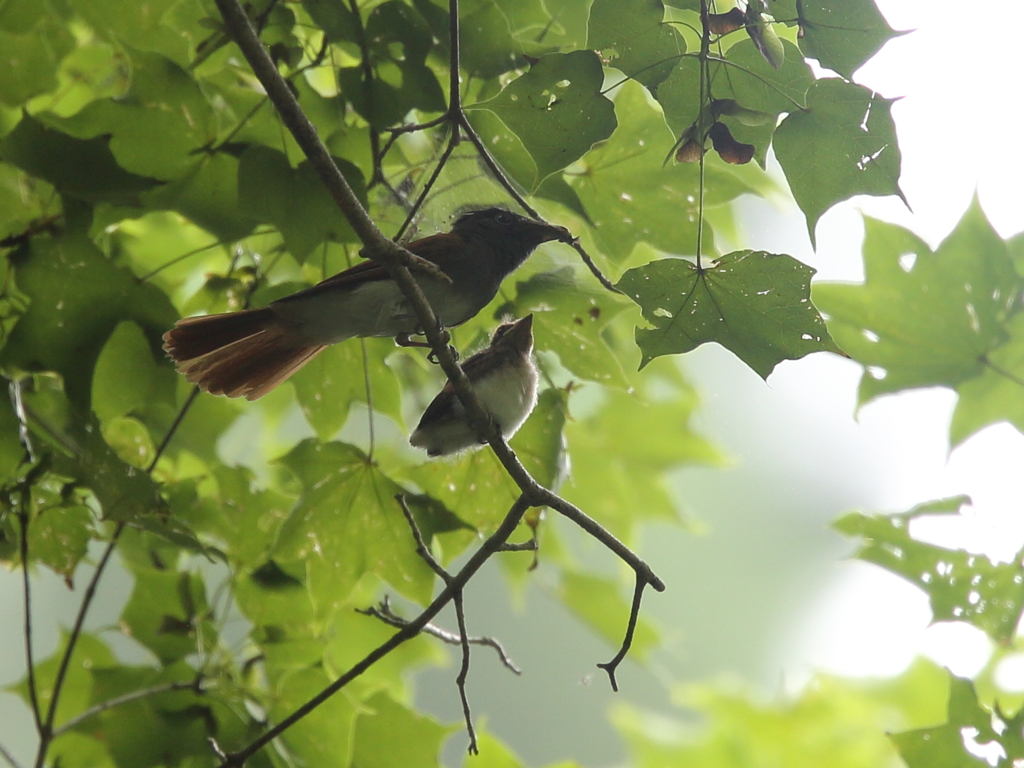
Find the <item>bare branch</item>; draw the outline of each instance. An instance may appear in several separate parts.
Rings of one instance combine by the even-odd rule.
[[[536,552],[539,548],[536,538],[532,538],[526,542],[516,543],[509,543],[502,546],[501,551],[506,552],[514,552],[531,551]]]
[[[613,691],[617,692],[618,688],[615,675],[617,668],[626,655],[632,643],[638,618],[643,591],[648,584],[641,575],[637,572],[633,599],[627,628],[624,639],[619,651],[612,660],[606,663],[600,663],[596,666],[607,671]]]
[[[19,492],[19,505],[18,516],[20,523],[20,554],[22,573],[24,613],[23,630],[27,672],[27,685],[29,694],[30,706],[37,731],[42,732],[41,710],[38,695],[38,686],[35,674],[34,647],[32,625],[30,576],[28,571],[29,505],[31,486],[26,482]]]
[[[468,753],[472,755],[479,754],[479,750],[466,685],[468,677],[470,664],[470,646],[465,618],[463,596],[463,592],[461,590],[453,594],[453,601],[460,633],[459,635],[461,651],[461,665],[456,680],[462,706],[465,724],[469,738]]]
[[[526,494],[519,497],[497,529],[470,558],[459,572],[453,575],[451,581],[424,611],[303,705],[241,750],[229,755],[217,768],[238,768],[251,756],[348,684],[397,647],[420,633],[424,628],[453,598],[512,534],[531,505]]]
[[[405,499],[404,494],[399,493],[395,497],[413,534],[417,553],[428,565],[446,584],[450,584],[452,577],[436,560],[430,552],[425,542]]]
[[[390,605],[390,601],[385,597],[379,605],[366,609],[356,609],[359,613],[376,618],[392,626],[400,628],[407,625],[408,621],[394,613]],[[522,671],[507,654],[500,642],[495,638],[488,636],[469,636],[467,641],[472,645],[478,645],[492,648],[496,653],[504,666],[516,675],[521,675]],[[463,642],[461,636],[430,623],[423,627],[420,633],[430,635],[447,644],[454,645],[459,645]]]
[[[548,506],[569,519],[619,557],[646,583],[651,585],[657,592],[665,591],[665,584],[653,571],[650,566],[606,529],[575,506],[548,490],[542,488],[541,493],[542,498],[537,501],[536,506]]]
[[[66,678],[70,662],[99,583],[126,523],[122,521],[117,524],[88,584],[85,591],[55,677],[48,709],[40,729],[40,743],[34,768],[43,768],[49,745],[53,737],[53,725],[62,688]]]

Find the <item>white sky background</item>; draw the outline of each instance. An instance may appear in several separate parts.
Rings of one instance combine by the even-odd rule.
[[[888,97],[904,97],[892,107],[903,157],[901,185],[912,211],[895,199],[859,198],[827,214],[818,225],[818,254],[811,254],[799,212],[788,211],[785,224],[773,223],[780,215],[756,202],[745,246],[770,248],[774,244],[816,266],[822,279],[861,280],[859,212],[907,226],[935,247],[951,230],[977,192],[988,218],[1004,238],[1024,230],[1024,159],[1020,139],[1024,122],[1024,52],[1018,24],[1020,0],[997,0],[978,7],[948,0],[876,0],[893,29],[915,31],[890,42],[856,74],[856,80]],[[1024,544],[1024,437],[1007,425],[992,426],[949,454],[946,433],[955,395],[942,389],[884,398],[862,408],[855,427],[841,426],[853,442],[848,455],[881,457],[884,469],[869,481],[878,483],[879,509],[899,511],[928,500],[967,492],[975,501],[964,519],[922,524],[914,532],[940,545],[984,552],[1006,561]],[[981,633],[955,624],[928,628],[930,613],[921,592],[872,566],[847,562],[792,640],[788,673],[797,679],[813,667],[848,674],[889,674],[899,671],[917,652],[925,653],[962,674],[976,670],[986,659],[990,645]],[[817,363],[818,371],[782,369],[768,381],[774,395],[816,413],[823,423],[845,420],[834,408],[853,410],[859,368],[834,361]]]

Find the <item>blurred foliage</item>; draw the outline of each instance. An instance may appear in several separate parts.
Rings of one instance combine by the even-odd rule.
[[[421,354],[375,339],[334,348],[258,404],[193,396],[161,352],[161,335],[180,316],[260,305],[356,263],[359,244],[245,66],[211,0],[10,0],[0,4],[0,236],[5,259],[0,301],[0,365],[13,397],[0,406],[0,559],[12,566],[50,569],[75,588],[90,577],[77,566],[113,538],[134,586],[115,629],[150,653],[146,664],[122,664],[107,637],[74,632],[15,689],[44,721],[56,695],[46,763],[72,768],[215,765],[217,750],[240,750],[384,641],[392,630],[357,612],[391,591],[422,605],[437,591],[437,579],[418,554],[395,495],[404,494],[425,543],[446,564],[497,527],[517,491],[489,450],[429,463],[406,446],[405,433],[442,381]],[[830,206],[857,194],[898,194],[900,154],[887,101],[848,80],[894,34],[870,0],[760,1],[716,10],[716,32],[704,29],[698,1],[463,0],[460,10],[463,100],[469,119],[509,178],[549,220],[568,226],[626,297],[604,290],[566,245],[546,243],[483,313],[453,332],[462,351],[481,345],[503,313],[533,313],[544,392],[513,446],[531,473],[630,544],[647,520],[680,518],[665,477],[683,465],[717,464],[721,457],[691,425],[697,397],[668,356],[718,341],[765,377],[783,360],[841,348],[866,367],[861,400],[909,387],[944,385],[959,391],[953,443],[1000,419],[1024,429],[1020,245],[999,240],[976,205],[935,253],[904,229],[868,221],[865,286],[810,286],[813,270],[784,254],[718,250],[715,227],[739,195],[772,193],[777,185],[761,169],[773,148],[810,229]],[[384,231],[395,232],[418,194],[428,193],[410,232],[442,231],[458,209],[510,200],[465,141],[426,190],[446,139],[445,123],[392,136],[387,129],[441,117],[450,85],[449,4],[440,0],[256,2],[245,5],[269,51],[354,190]],[[882,731],[910,728],[892,742],[911,765],[937,764],[930,751],[974,727],[976,739],[1007,739],[968,683],[918,668],[880,688],[820,680],[792,703],[765,707],[708,689],[686,703],[709,716],[708,734],[663,743],[636,714],[617,713],[638,765],[883,765],[896,758]],[[436,766],[441,742],[452,729],[412,710],[408,673],[440,656],[422,637],[393,653],[249,760],[249,765]],[[842,530],[865,539],[863,556],[912,579],[930,594],[937,619],[967,621],[1010,643],[1021,611],[1018,567],[924,545],[908,537],[907,515],[847,517]],[[628,615],[628,585],[582,570],[539,513],[540,567],[558,571],[556,595],[598,635],[617,645]],[[510,751],[483,731],[476,766],[520,766]],[[642,659],[658,642],[657,629],[641,619],[633,654]],[[949,711],[921,713],[920,701],[936,702],[951,688]],[[224,639],[227,621],[244,625],[244,643]],[[816,81],[806,57],[833,71]],[[809,295],[828,312],[828,330]]]

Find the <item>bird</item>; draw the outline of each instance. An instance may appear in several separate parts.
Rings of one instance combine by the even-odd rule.
[[[511,438],[527,419],[537,402],[538,372],[532,358],[533,340],[532,328],[533,318],[531,314],[517,321],[500,325],[496,330],[488,347],[468,358],[461,366],[484,409],[495,420],[505,440]],[[430,457],[453,454],[482,442],[477,432],[469,423],[465,409],[449,381],[427,407],[409,440],[412,446],[425,449]]]
[[[414,312],[385,267],[369,260],[330,277],[316,285],[277,300],[263,308],[185,318],[164,334],[164,349],[182,374],[206,392],[256,400],[282,383],[328,346],[355,337],[394,337],[400,345],[425,346],[408,338],[421,332]],[[572,237],[566,228],[527,218],[498,206],[465,212],[457,218],[450,231],[421,238],[405,245],[412,253],[438,266],[451,279],[450,283],[424,273],[412,273],[443,327],[452,328],[469,320],[494,298],[503,279],[519,267],[541,243],[551,241],[572,242]]]

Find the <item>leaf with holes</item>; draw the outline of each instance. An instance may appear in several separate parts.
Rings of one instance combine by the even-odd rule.
[[[894,100],[886,99],[862,86],[832,78],[816,81],[807,94],[808,111],[790,114],[776,130],[774,140],[776,156],[785,173],[795,199],[805,215],[811,240],[815,242],[815,226],[820,217],[835,204],[859,194],[882,196],[893,195],[903,196],[898,184],[901,165],[901,156],[890,111]]]
[[[814,301],[829,318],[829,328],[842,348],[866,369],[859,386],[859,403],[893,391],[928,386],[956,387],[983,372],[985,355],[1004,339],[1006,318],[1020,291],[1021,278],[1017,276],[1003,240],[994,232],[976,200],[952,233],[934,252],[906,228],[865,218],[866,235],[863,248],[866,280],[863,285],[827,284],[814,286]]]
[[[405,490],[383,474],[358,448],[337,442],[323,444],[306,439],[279,461],[301,482],[303,492],[292,512],[282,525],[274,556],[279,562],[305,568],[309,593],[319,614],[326,615],[347,601],[361,578],[367,574],[375,574],[409,599],[424,603],[429,600],[434,579],[433,572],[416,553],[409,526],[394,496]],[[420,528],[428,543],[433,532],[432,520],[422,520]]]
[[[686,353],[706,342],[718,342],[732,351],[765,379],[780,361],[799,358],[816,351],[839,351],[809,297],[813,269],[786,255],[744,250],[727,254],[712,266],[699,269],[694,263],[679,259],[664,259],[627,271],[617,286],[641,306],[644,317],[655,326],[649,329],[637,328],[636,339],[643,354],[642,367],[659,355]]]
[[[1024,571],[1020,566],[1022,551],[1009,563],[995,563],[989,557],[962,550],[953,550],[919,541],[911,536],[909,526],[914,519],[927,515],[956,513],[971,500],[964,495],[921,505],[904,513],[894,515],[851,513],[834,522],[835,529],[848,536],[860,538],[862,543],[856,557],[880,566],[904,578],[923,590],[929,597],[934,621],[962,621],[976,626],[998,642],[1010,641],[1024,609]]]
[[[687,51],[685,42],[672,26],[664,23],[664,6],[661,0],[594,0],[589,21],[587,47],[600,52],[609,65],[618,68],[628,77],[648,87],[654,87],[666,78],[681,55]]]
[[[616,127],[615,111],[611,102],[600,93],[604,78],[600,60],[592,51],[576,51],[566,54],[552,54],[542,58],[525,74],[513,81],[497,97],[473,106],[493,111],[520,139],[535,161],[537,168],[535,184],[583,156],[594,144],[608,138]]]

